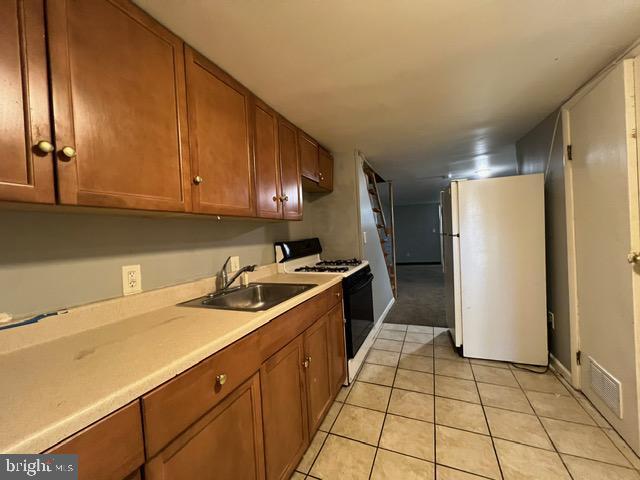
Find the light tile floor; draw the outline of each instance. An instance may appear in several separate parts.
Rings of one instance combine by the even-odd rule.
[[[471,480],[475,479],[536,480],[572,479],[577,480],[640,480],[640,460],[585,398],[550,371],[545,374],[529,373],[506,363],[460,358],[452,346],[448,333],[440,328],[384,324],[355,382],[342,389],[292,478],[297,480],[314,478],[333,480],[386,479]]]

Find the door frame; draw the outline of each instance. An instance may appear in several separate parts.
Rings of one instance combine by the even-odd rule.
[[[573,168],[571,162],[568,158],[568,148],[571,143],[570,117],[569,110],[585,93],[581,93],[564,104],[561,109],[562,121],[563,155],[563,161],[565,196],[566,222],[567,254],[569,306],[570,340],[570,351],[571,359],[570,380],[573,387],[579,390],[581,389],[581,367],[578,363],[577,356],[580,349],[579,318],[577,291],[577,274],[576,251],[573,182]]]
[[[609,65],[587,84],[578,91],[566,102],[561,107],[563,135],[563,157],[565,192],[568,277],[570,330],[571,370],[571,383],[574,388],[581,390],[581,367],[578,363],[577,356],[580,351],[580,314],[577,293],[578,278],[577,274],[574,199],[573,168],[572,162],[568,158],[568,148],[571,144],[570,109],[592,90],[612,71],[622,62],[630,60],[633,77],[632,82],[625,82],[625,86],[640,92],[640,70],[639,57],[633,58],[622,58]],[[637,197],[640,190],[640,179],[638,173],[638,164],[640,160],[640,144],[637,140],[637,135],[627,138],[627,148],[628,156],[634,155],[636,159],[636,168],[629,170],[629,175],[635,177],[633,187],[629,181],[629,194]],[[636,108],[634,91],[625,92],[627,98],[633,98],[633,109],[628,109],[627,114],[636,125],[640,125],[640,109]],[[634,235],[632,242],[640,247],[640,237],[638,221],[632,221],[631,230]],[[640,310],[640,305],[636,304],[635,300],[633,305],[637,315]],[[635,280],[633,289],[638,293],[638,280]],[[629,75],[629,68],[625,68],[625,76]],[[636,211],[634,215],[636,220],[640,216]],[[628,165],[632,164],[632,159],[628,157]]]

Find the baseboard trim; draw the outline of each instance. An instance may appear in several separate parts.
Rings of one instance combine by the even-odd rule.
[[[384,320],[390,311],[396,300],[395,297],[392,297],[389,303],[385,309],[380,316],[380,318],[376,321],[376,325],[380,324],[384,322]]]
[[[441,262],[396,262],[396,265],[441,265]]]
[[[550,366],[553,370],[559,374],[571,385],[573,385],[572,380],[572,376],[570,371],[552,354],[550,354]]]

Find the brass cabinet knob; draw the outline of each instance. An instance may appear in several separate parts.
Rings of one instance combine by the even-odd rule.
[[[334,295],[338,298],[342,297],[341,296],[341,293],[334,293]]]
[[[280,199],[279,197],[275,196],[273,196],[272,199],[274,202],[278,202]]]
[[[216,376],[216,384],[220,385],[221,386],[225,384],[227,380],[227,375],[225,374],[220,374]]]
[[[63,156],[63,160],[67,160],[67,161],[75,157],[77,154],[76,150],[72,147],[70,146],[66,146],[61,149],[61,152]]]
[[[196,175],[193,180],[194,184],[198,185],[202,183],[204,180],[202,176]]]
[[[53,144],[45,140],[40,140],[36,145],[37,149],[42,153],[47,154],[53,152],[55,148]]]
[[[309,361],[306,359],[305,359],[302,364],[304,368],[308,368],[309,366]]]
[[[638,263],[638,262],[640,259],[640,253],[636,252],[630,252],[627,257],[627,259],[628,263],[633,264]]]
[[[284,195],[280,197],[280,200],[283,202],[285,202],[289,200],[287,195]]]

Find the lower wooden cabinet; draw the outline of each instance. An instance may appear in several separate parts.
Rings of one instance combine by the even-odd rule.
[[[329,343],[330,339],[329,332],[329,316],[325,315],[306,331],[304,335],[306,377],[307,383],[307,400],[310,436],[316,432],[331,404],[332,398],[331,365],[329,354],[330,348]]]
[[[329,346],[330,370],[330,376],[332,391],[332,397],[336,395],[344,383],[347,373],[347,366],[343,310],[342,303],[335,305],[328,314]]]
[[[306,398],[304,359],[304,344],[302,334],[269,359],[261,368],[261,380],[265,447],[266,473],[267,479],[288,479],[308,446],[309,441]]]
[[[45,452],[52,454],[78,454],[79,480],[127,480],[139,478],[140,467],[144,462],[143,434],[141,421],[140,404],[138,400],[124,407],[81,431]]]
[[[160,454],[146,464],[145,473],[145,480],[196,479],[202,480],[243,479],[264,479],[262,416],[259,374],[256,373],[246,382],[169,444]]]

